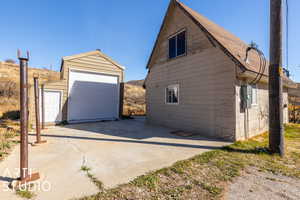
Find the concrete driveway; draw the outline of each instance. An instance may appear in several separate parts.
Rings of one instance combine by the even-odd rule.
[[[95,175],[99,180],[103,182],[105,187],[113,187],[119,184],[128,182],[138,176],[154,170],[169,166],[177,161],[186,159],[203,152],[215,149],[228,144],[226,142],[211,140],[199,137],[181,137],[170,134],[171,129],[160,127],[146,125],[141,117],[134,120],[128,120],[82,124],[70,125],[63,127],[57,127],[43,132],[43,139],[47,139],[48,143],[37,147],[30,147],[30,154],[29,167],[37,171],[41,174],[40,185],[44,186],[43,191],[35,191],[38,200],[68,199],[93,194],[99,191],[80,169],[83,164],[91,168],[91,173]],[[19,148],[17,146],[10,156],[0,163],[0,182],[2,189],[0,193],[0,199],[19,199],[11,190],[2,192],[5,187],[11,179],[18,176],[13,170],[19,166]],[[34,136],[30,136],[30,141],[34,142]],[[50,191],[46,191],[49,185],[51,186]]]

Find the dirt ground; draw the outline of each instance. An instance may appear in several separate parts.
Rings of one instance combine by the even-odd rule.
[[[263,172],[258,170],[254,168],[248,168],[243,175],[237,178],[229,187],[224,199],[233,200],[300,200],[300,179],[291,178],[286,176],[278,175],[267,172]]]

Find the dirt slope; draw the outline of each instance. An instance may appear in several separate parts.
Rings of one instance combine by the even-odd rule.
[[[4,114],[15,115],[18,113],[12,111],[18,111],[19,109],[19,65],[5,62],[0,62],[0,119]],[[125,84],[125,92],[124,96],[125,100],[124,105],[124,115],[145,115],[145,90],[142,86],[144,81],[142,80],[137,81],[131,81]],[[29,68],[29,84],[33,86],[33,79],[34,75],[38,75],[41,81],[48,81],[59,80],[60,76],[60,72],[52,71],[47,69]]]
[[[124,115],[145,115],[146,111],[145,96],[145,89],[142,87],[137,85],[133,85],[129,83],[127,83],[125,84],[124,103]]]
[[[8,112],[13,111],[19,110],[19,90],[20,80],[19,76],[20,72],[19,69],[19,65],[10,63],[2,62],[0,62],[0,116],[1,118],[3,114]],[[59,80],[60,76],[60,73],[58,72],[45,69],[31,68],[30,66],[28,76],[29,74],[29,84],[33,86],[33,79],[34,75],[38,75],[39,76],[41,81],[55,80]]]

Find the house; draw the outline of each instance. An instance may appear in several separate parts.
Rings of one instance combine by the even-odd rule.
[[[253,50],[246,53],[249,46],[237,37],[180,2],[176,0],[172,0],[169,6],[147,65],[148,73],[145,81],[147,109],[147,123],[162,125],[178,130],[191,132],[214,138],[220,138],[232,141],[241,140],[254,136],[268,130],[268,70],[261,67],[259,54]],[[283,97],[284,105],[288,104],[287,89],[295,86],[293,82],[284,75],[284,92]],[[285,105],[284,112],[284,123],[288,123],[288,109]]]
[[[41,115],[42,121],[46,124],[58,124],[62,122],[67,122],[71,123],[118,119],[122,108],[122,92],[120,92],[120,86],[124,79],[124,67],[120,65],[104,54],[99,50],[93,51],[76,55],[63,57],[62,60],[60,72],[60,80],[41,83],[40,90]],[[30,120],[32,124],[34,124],[35,116],[34,102],[32,97],[31,99],[30,104]],[[30,94],[34,94],[32,90]]]

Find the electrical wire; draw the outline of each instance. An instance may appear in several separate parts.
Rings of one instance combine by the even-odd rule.
[[[246,53],[246,57],[245,61],[246,60],[248,59],[249,51],[254,50],[258,54],[260,62],[259,60],[259,70],[256,75],[256,77],[249,83],[251,84],[255,84],[259,82],[264,74],[266,68],[267,62],[265,57],[262,51],[258,49],[255,45],[251,44],[251,46],[247,48]]]

